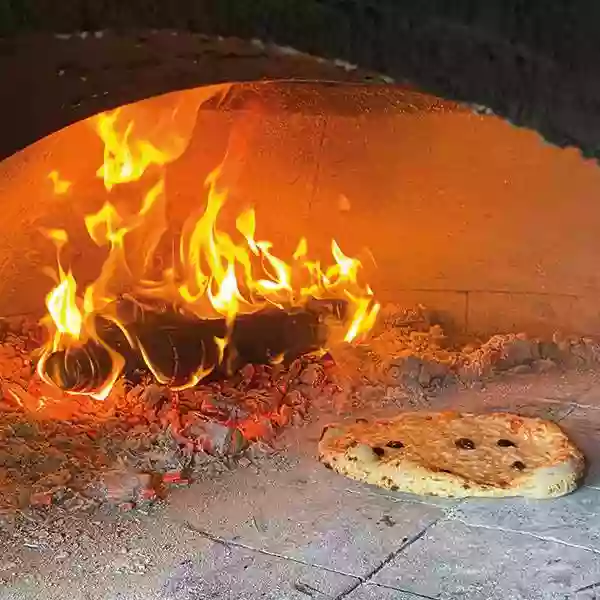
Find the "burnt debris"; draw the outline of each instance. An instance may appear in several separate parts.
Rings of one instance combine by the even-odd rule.
[[[96,316],[95,325],[97,338],[51,354],[44,363],[44,372],[56,386],[65,391],[91,393],[100,389],[113,373],[115,353],[123,357],[125,364],[123,372],[126,378],[133,380],[139,377],[138,373],[151,371],[161,382],[174,387],[187,385],[201,369],[215,367],[211,377],[225,376],[237,371],[245,364],[268,364],[278,360],[287,364],[302,355],[322,348],[327,341],[328,331],[326,316],[345,314],[339,303],[313,301],[307,307],[284,310],[274,308],[237,316],[229,333],[225,318],[205,319],[172,310],[144,310],[125,302],[116,308],[120,315],[126,315],[121,326],[101,315]],[[230,337],[221,360],[221,340]]]

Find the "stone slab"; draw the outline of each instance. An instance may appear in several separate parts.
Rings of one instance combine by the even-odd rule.
[[[575,403],[598,382],[598,375],[591,372],[581,372],[573,370],[563,372],[556,370],[542,375],[536,374],[513,375],[507,374],[502,378],[498,378],[486,385],[486,391],[498,395],[511,396],[519,396],[558,402]]]
[[[430,528],[423,537],[411,545],[376,575],[374,582],[440,599],[483,600],[562,600],[566,598],[585,598],[576,592],[600,580],[600,555],[587,550],[538,539],[530,536],[496,530],[471,527],[457,521],[444,521]]]
[[[569,414],[573,407],[570,403],[544,399],[528,394],[526,390],[521,389],[522,385],[518,383],[515,385],[506,384],[502,386],[496,385],[482,391],[468,390],[461,390],[454,394],[432,401],[432,406],[435,410],[448,409],[464,412],[511,412],[527,417],[537,417],[557,422]]]
[[[170,520],[163,509],[156,507],[146,515],[142,513],[127,513],[115,521],[110,518],[95,523],[95,519],[84,529],[86,519],[78,519],[68,524],[69,529],[73,528],[73,545],[56,547],[49,545],[24,556],[15,547],[15,554],[4,552],[0,563],[14,562],[14,576],[7,571],[0,572],[0,600],[59,600],[72,597],[78,600],[236,600],[310,600],[306,592],[313,593],[316,598],[334,598],[355,586],[358,579],[277,557],[255,552],[242,547],[223,544]],[[41,539],[53,539],[53,530],[40,523],[39,530],[47,532]]]
[[[368,503],[368,496],[384,497],[392,501],[402,503],[424,504],[438,508],[446,512],[450,510],[461,501],[457,499],[415,494],[405,492],[395,491],[368,484],[364,484],[357,487],[353,485],[347,490],[347,493],[359,495],[365,498]]]
[[[213,600],[231,600],[235,599],[252,600],[307,600],[311,598],[334,598],[351,588],[357,582],[353,578],[308,566],[295,562],[242,549],[215,544],[210,552],[180,562],[166,579],[155,597],[161,600],[197,600],[201,598],[209,598]]]
[[[444,514],[439,508],[425,504],[402,502],[374,494],[369,495],[347,492],[362,486],[324,468],[315,460],[301,458],[295,463],[282,459],[279,467],[261,466],[259,474],[250,469],[233,472],[229,478],[205,482],[172,497],[167,509],[171,519],[181,522],[183,510],[187,511],[186,519],[192,526],[229,540],[318,566],[323,566],[348,574],[365,577],[408,538],[412,537]]]
[[[507,499],[505,500],[469,499],[455,509],[454,517],[471,525],[493,527],[531,533],[538,536],[588,548],[600,552],[600,490],[584,488],[562,498],[550,500]]]
[[[596,376],[593,381],[591,386],[587,390],[580,394],[578,396],[575,400],[575,402],[578,406],[596,408],[600,409],[600,381],[598,381],[598,376]]]
[[[372,584],[367,583],[358,587],[347,596],[347,600],[422,600],[424,596],[419,596],[401,591]]]

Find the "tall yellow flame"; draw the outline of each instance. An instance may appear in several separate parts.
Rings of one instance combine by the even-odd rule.
[[[101,113],[97,118],[97,131],[104,144],[104,161],[96,174],[103,179],[106,190],[111,190],[115,184],[137,181],[151,164],[162,165],[168,161],[168,156],[143,139],[130,140],[134,127],[134,122],[130,121],[120,133],[117,123],[121,110],[117,109],[111,112]]]
[[[52,347],[55,350],[61,346],[65,338],[79,338],[82,329],[83,317],[77,302],[77,284],[71,271],[66,272],[62,266],[61,251],[68,242],[68,235],[66,231],[61,229],[43,229],[42,233],[55,244],[57,255],[58,282],[55,288],[50,291],[46,298],[46,303],[53,328]]]
[[[236,220],[236,232],[228,233],[218,227],[219,216],[228,192],[220,187],[222,169],[218,166],[206,180],[207,196],[204,211],[190,216],[180,234],[178,251],[161,274],[154,270],[160,242],[167,230],[165,189],[162,169],[155,170],[159,178],[149,185],[136,214],[124,215],[108,198],[96,213],[87,215],[84,220],[90,237],[97,245],[107,248],[107,256],[97,279],[84,290],[82,299],[78,298],[76,281],[71,271],[64,271],[59,262],[59,281],[46,299],[54,341],[46,351],[68,344],[68,338],[81,341],[95,336],[87,317],[106,311],[120,297],[156,299],[182,307],[202,318],[224,317],[229,329],[226,336],[216,340],[221,361],[224,356],[232,325],[237,314],[255,312],[269,305],[284,308],[303,305],[309,298],[342,299],[348,303],[349,316],[345,339],[347,343],[361,341],[372,328],[380,308],[370,287],[360,281],[362,262],[345,254],[336,241],[332,239],[330,264],[322,266],[320,261],[310,259],[307,239],[301,238],[289,262],[277,255],[270,241],[257,239],[256,214],[252,208],[241,213]],[[99,115],[95,120],[97,131],[104,143],[104,161],[97,173],[108,192],[116,185],[137,181],[153,165],[162,167],[170,158],[151,144],[135,137],[135,123],[129,122],[124,128],[117,126],[119,109]],[[202,365],[186,385],[194,385],[216,365]],[[47,232],[60,249],[68,240],[64,231]],[[158,381],[168,382],[150,361],[143,347],[139,350]],[[136,344],[124,323],[118,322],[130,343]]]
[[[47,305],[49,313],[59,333],[69,335],[75,338],[79,337],[81,331],[83,318],[77,304],[76,294],[77,290],[77,286],[73,274],[69,271],[66,275],[61,270],[61,282],[48,294],[47,301]]]

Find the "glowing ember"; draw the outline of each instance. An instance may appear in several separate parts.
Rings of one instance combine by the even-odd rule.
[[[94,316],[101,315],[120,327],[131,347],[139,351],[149,369],[160,383],[168,384],[169,380],[150,359],[147,350],[118,314],[115,305],[122,298],[134,298],[136,302],[168,304],[202,319],[226,318],[227,334],[216,339],[219,361],[223,361],[236,316],[256,312],[270,306],[285,310],[303,306],[310,299],[340,299],[348,305],[348,321],[344,339],[347,343],[362,341],[372,328],[379,310],[370,287],[360,281],[361,261],[344,254],[335,239],[331,244],[332,263],[327,266],[309,258],[307,240],[302,237],[289,263],[275,255],[271,241],[256,239],[256,214],[251,209],[237,216],[236,232],[228,233],[218,227],[219,215],[227,197],[227,191],[220,188],[221,166],[214,170],[206,180],[207,196],[204,212],[191,215],[179,236],[179,249],[172,261],[162,273],[156,273],[159,243],[167,230],[166,199],[163,166],[173,158],[144,139],[135,139],[135,123],[130,121],[125,127],[118,126],[119,110],[95,117],[96,130],[104,143],[104,162],[97,172],[109,194],[115,186],[141,180],[142,175],[149,185],[137,212],[125,215],[107,198],[100,210],[85,217],[85,224],[91,239],[98,245],[107,248],[107,256],[97,279],[78,296],[77,284],[72,273],[63,269],[59,259],[58,282],[47,298],[51,339],[38,364],[38,372],[46,380],[44,365],[50,353],[92,340],[104,346],[94,329]],[[124,363],[124,358],[106,346],[112,359],[113,369],[109,384],[93,394],[97,397],[105,396],[119,376]],[[181,388],[194,386],[218,365],[204,363]],[[54,232],[49,234],[60,250],[68,241],[65,232]]]

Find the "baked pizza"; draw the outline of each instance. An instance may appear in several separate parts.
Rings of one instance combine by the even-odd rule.
[[[451,497],[497,497],[522,496],[542,499],[562,496],[576,489],[584,471],[584,457],[557,424],[549,421],[506,413],[463,414],[455,412],[405,412],[394,418],[369,422],[361,419],[351,424],[325,427],[319,443],[319,460],[327,467],[356,480],[394,490],[418,494]]]

